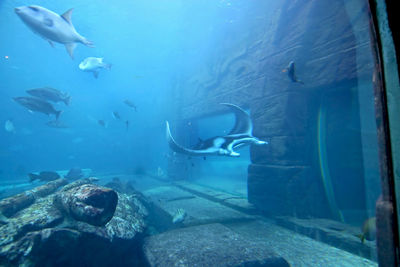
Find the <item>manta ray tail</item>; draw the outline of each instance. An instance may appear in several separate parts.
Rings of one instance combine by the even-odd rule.
[[[197,155],[202,154],[198,152],[198,151],[190,149],[185,148],[177,143],[174,139],[171,134],[170,127],[168,121],[166,121],[166,135],[168,143],[171,149],[176,152],[188,155]]]

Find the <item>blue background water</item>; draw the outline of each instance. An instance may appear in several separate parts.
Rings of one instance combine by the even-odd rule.
[[[257,25],[255,5],[244,1],[237,1],[233,4],[227,1],[128,1],[117,0],[112,2],[95,0],[59,2],[49,1],[35,1],[34,4],[42,6],[60,14],[73,7],[72,22],[79,33],[95,43],[95,48],[89,48],[79,44],[74,52],[75,59],[71,60],[62,44],[57,44],[54,49],[43,39],[31,31],[14,12],[14,7],[33,4],[31,1],[3,1],[0,5],[0,31],[1,35],[0,50],[0,121],[3,127],[0,131],[0,168],[2,175],[0,179],[7,180],[31,171],[66,169],[75,166],[101,171],[131,171],[140,166],[149,169],[166,166],[165,154],[168,150],[165,140],[164,121],[171,116],[170,96],[177,74],[190,70],[205,59],[205,55],[216,48],[218,41],[234,34],[239,38],[246,37],[246,29]],[[27,95],[24,90],[49,86],[70,93],[72,100],[70,107],[58,102],[55,107],[64,111],[60,120],[69,125],[69,129],[52,129],[44,124],[52,119],[40,113],[32,114],[13,101],[12,97]],[[98,79],[78,69],[79,63],[88,56],[104,57],[105,61],[113,64],[111,71],[101,71]],[[218,164],[218,160],[226,162],[225,174],[228,168],[245,179],[249,159],[246,147],[241,161],[232,162],[228,159],[219,159],[213,163],[201,164]],[[4,122],[11,118],[17,130],[15,134],[4,131]],[[137,104],[138,112],[134,111],[122,102],[127,98]],[[122,121],[113,120],[112,111],[118,111],[122,117]],[[218,133],[204,131],[199,133],[206,138]],[[101,119],[107,122],[107,128],[103,128],[96,122]],[[130,120],[129,131],[125,129],[124,120]],[[213,128],[213,121],[206,122],[208,130]],[[199,168],[193,172],[202,173]]]

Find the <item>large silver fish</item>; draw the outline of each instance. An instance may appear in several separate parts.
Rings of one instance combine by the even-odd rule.
[[[42,99],[47,101],[51,101],[56,103],[59,102],[63,102],[66,104],[64,105],[69,105],[71,97],[66,93],[56,89],[49,87],[44,87],[42,88],[38,88],[34,89],[26,90],[27,93],[31,95]]]
[[[73,9],[70,9],[60,16],[56,13],[43,7],[35,5],[23,6],[15,8],[15,12],[28,27],[35,33],[39,35],[49,42],[51,46],[54,46],[53,42],[64,44],[69,55],[73,58],[73,52],[78,42],[90,47],[93,47],[93,43],[79,34],[74,27],[71,21],[71,17]]]
[[[111,69],[112,64],[106,63],[103,60],[103,58],[89,57],[87,58],[86,58],[79,64],[79,68],[83,71],[88,72],[92,72],[95,78],[98,78],[99,73],[100,69]]]
[[[62,111],[55,110],[55,108],[49,103],[41,99],[36,98],[32,97],[15,97],[14,100],[15,101],[21,105],[25,107],[30,111],[35,111],[43,113],[47,115],[55,114],[57,120],[62,112]]]
[[[186,148],[176,142],[172,136],[171,133],[168,121],[166,123],[166,135],[170,148],[175,152],[185,154],[191,156],[201,156],[214,155],[235,157],[239,157],[241,155],[234,150],[243,146],[252,144],[257,145],[263,145],[268,144],[268,142],[260,140],[252,135],[252,123],[249,114],[238,106],[228,103],[220,103],[232,109],[235,115],[236,122],[233,128],[228,135],[222,136],[217,136],[203,141],[195,148]]]

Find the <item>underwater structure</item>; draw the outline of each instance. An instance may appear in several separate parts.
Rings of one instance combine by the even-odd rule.
[[[223,113],[222,108],[217,104],[227,101],[249,109],[254,126],[253,135],[263,140],[268,140],[268,146],[251,146],[251,163],[248,168],[248,197],[250,202],[270,214],[325,217],[333,216],[339,219],[343,216],[353,216],[351,210],[371,208],[371,203],[366,203],[362,190],[365,186],[363,174],[363,159],[375,153],[378,147],[371,147],[369,151],[362,151],[361,142],[374,142],[377,132],[370,131],[366,135],[355,127],[367,127],[374,131],[374,115],[370,80],[373,70],[369,28],[367,14],[356,13],[355,17],[346,9],[357,8],[341,1],[334,1],[328,6],[322,2],[296,1],[281,1],[271,6],[259,27],[255,27],[247,40],[236,46],[229,46],[229,40],[223,43],[218,57],[212,57],[214,69],[197,69],[190,79],[180,78],[175,86],[175,119],[182,126],[174,132],[186,133],[187,121],[196,129],[196,119]],[[296,62],[296,71],[305,84],[291,82],[282,71],[293,58]],[[177,164],[171,164],[170,173],[182,178],[184,169]],[[365,2],[356,7],[362,11],[368,6]],[[357,192],[356,199],[346,199],[352,192]],[[360,106],[365,100],[369,101],[370,106]],[[346,190],[346,192],[337,192],[333,197],[332,190]],[[336,150],[327,157],[327,152],[333,150],[332,144]],[[335,185],[346,183],[345,189]],[[364,93],[369,89],[371,96]],[[325,25],[332,25],[328,30]],[[376,166],[370,165],[371,171]]]
[[[26,26],[43,37],[53,46],[52,41],[64,43],[71,58],[76,41],[92,47],[86,38],[56,39],[51,32],[76,32],[71,22],[72,9],[59,16],[59,6],[30,6],[15,8],[9,0],[0,5],[1,18],[6,18],[11,13],[20,24],[0,23],[0,32],[6,30],[11,41],[0,44],[0,51],[11,51],[0,58],[0,73],[6,73],[0,88],[10,103],[2,102],[7,117],[0,115],[5,124],[0,136],[3,141],[0,151],[0,266],[230,266],[398,266],[400,262],[399,208],[400,94],[398,63],[399,45],[393,22],[393,7],[385,9],[390,0],[250,1],[164,1],[155,5],[134,0],[128,7],[123,0],[116,0],[112,7],[95,3],[80,5],[76,13],[80,31],[95,41],[96,47],[77,50],[75,63],[66,54],[50,47],[41,51],[43,42],[25,42],[26,34],[38,39]],[[96,67],[83,68],[84,58],[98,60]],[[56,115],[56,119],[44,123],[44,114]],[[95,78],[82,73],[78,70],[94,71]],[[98,77],[99,67],[111,70]],[[13,96],[19,90],[32,96]],[[115,65],[101,63],[103,56]],[[99,9],[92,16],[93,4]]]

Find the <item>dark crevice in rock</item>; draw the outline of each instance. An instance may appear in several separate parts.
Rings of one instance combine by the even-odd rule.
[[[165,200],[168,202],[183,200],[196,198],[194,197],[196,196],[189,196],[185,197],[179,197]]]

